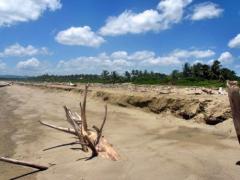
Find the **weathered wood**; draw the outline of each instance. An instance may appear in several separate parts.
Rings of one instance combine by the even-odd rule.
[[[69,124],[73,127],[73,129],[67,128],[58,127],[47,123],[41,122],[42,124],[55,129],[72,134],[73,134],[78,137],[79,142],[82,146],[83,151],[87,152],[89,147],[90,150],[91,148],[92,153],[91,157],[88,159],[91,159],[99,155],[105,158],[116,161],[116,160],[120,159],[119,155],[118,154],[114,149],[113,147],[106,139],[102,134],[104,126],[106,122],[107,116],[107,104],[105,107],[105,112],[103,120],[100,128],[93,126],[93,129],[97,130],[96,131],[96,132],[90,129],[88,129],[86,115],[86,104],[87,98],[88,84],[85,89],[84,97],[83,100],[83,104],[80,103],[80,106],[81,116],[77,113],[72,111],[65,106],[64,107],[67,119],[66,119]]]
[[[112,145],[112,144],[109,143],[105,137],[101,137],[100,141],[99,142],[96,147],[97,150],[99,155],[104,158],[109,159],[113,161],[116,161],[120,159],[120,157],[118,153],[116,152]]]
[[[14,164],[19,165],[30,167],[38,169],[42,171],[45,170],[49,169],[48,168],[47,166],[40,165],[29,162],[17,160],[9,158],[4,157],[0,157],[0,161],[1,161]]]
[[[100,129],[94,125],[92,127],[99,135]]]
[[[95,145],[97,145],[99,143],[100,139],[102,136],[103,127],[104,127],[106,121],[107,115],[107,105],[105,105],[105,113],[103,121],[99,130],[98,133]]]
[[[39,121],[41,124],[54,129],[67,133],[71,134],[76,135],[76,133],[74,129],[61,127],[56,126],[42,121]]]
[[[214,94],[212,90],[210,89],[203,88],[202,91],[203,92],[209,94]]]
[[[81,112],[83,123],[84,130],[86,131],[88,128],[86,117],[86,110],[87,96],[89,84],[88,83],[85,87],[84,95],[83,102],[83,107],[81,107],[82,111],[81,109],[82,112]],[[80,104],[81,106],[81,103]]]
[[[13,84],[11,83],[6,83],[4,84],[0,84],[0,88],[3,87],[7,86],[11,86]]]
[[[97,156],[98,156],[98,152],[94,144],[94,140],[90,140],[92,139],[90,137],[86,135],[86,136],[83,137],[86,139],[86,140],[90,149],[91,149],[92,153],[91,157],[88,159],[91,159]]]
[[[235,128],[238,139],[239,145],[240,143],[240,89],[237,83],[237,81],[227,81],[227,87],[229,100],[232,112],[232,115]]]
[[[64,107],[66,114],[67,120],[73,127],[75,131],[77,136],[78,136],[79,140],[82,145],[82,148],[84,152],[88,152],[87,146],[83,144],[86,143],[84,139],[84,135],[82,130],[81,129],[82,124],[79,125],[75,122],[73,114],[65,105]],[[76,115],[75,116],[76,118]]]

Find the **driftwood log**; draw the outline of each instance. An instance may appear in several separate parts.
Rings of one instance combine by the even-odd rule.
[[[240,89],[237,81],[227,81],[227,88],[229,100],[231,108],[233,120],[236,132],[238,139],[239,145],[240,143]]]
[[[0,88],[3,87],[7,86],[11,86],[13,84],[11,83],[2,83],[4,84],[0,84]]]
[[[17,160],[9,158],[4,157],[0,157],[0,161],[1,161],[14,164],[19,165],[25,166],[38,169],[42,171],[45,170],[49,169],[48,168],[47,166],[40,165],[24,161]]]
[[[214,92],[210,89],[203,88],[202,90],[201,88],[202,92],[203,92],[207,94],[214,94]]]
[[[86,85],[84,94],[83,101],[80,105],[80,116],[77,112],[72,112],[67,106],[63,106],[66,114],[66,119],[68,123],[72,126],[72,128],[68,128],[60,127],[44,122],[40,121],[41,124],[46,126],[66,133],[75,135],[76,136],[78,140],[78,144],[81,144],[82,148],[83,151],[86,152],[90,149],[92,153],[91,157],[88,159],[90,159],[99,155],[103,157],[114,161],[119,160],[120,157],[113,147],[102,134],[103,134],[103,130],[107,117],[107,104],[105,107],[105,114],[100,128],[93,126],[91,130],[88,126],[86,115],[86,107],[87,99],[88,85]]]
[[[43,121],[40,121],[41,124],[49,127],[60,131],[75,135],[76,134],[74,129],[68,128],[60,127],[53,125],[47,123]]]

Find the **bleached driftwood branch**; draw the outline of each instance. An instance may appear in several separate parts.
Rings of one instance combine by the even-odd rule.
[[[75,135],[76,134],[74,129],[68,128],[60,127],[47,123],[43,121],[39,121],[41,124],[54,129],[64,132]]]
[[[11,86],[13,84],[11,83],[2,83],[4,84],[0,84],[0,88],[3,87],[7,86]]]
[[[60,127],[46,123],[47,122],[41,122],[41,125],[42,124],[49,127],[63,132],[75,135],[78,139],[80,145],[81,144],[83,151],[86,152],[90,149],[92,153],[91,158],[95,157],[99,155],[105,158],[115,161],[119,159],[119,155],[118,154],[111,145],[102,134],[104,126],[106,122],[107,116],[107,104],[105,107],[105,112],[103,120],[100,128],[93,126],[93,129],[89,129],[86,117],[86,110],[87,98],[88,84],[85,88],[83,103],[80,103],[80,109],[81,115],[75,112],[72,112],[67,106],[63,106],[66,114],[66,119],[69,124],[73,127],[73,129],[69,128]]]
[[[0,157],[0,161],[2,161],[18,165],[19,165],[35,168],[41,170],[41,171],[46,170],[49,168],[46,166],[36,164],[24,161],[17,160],[9,158],[4,157]]]

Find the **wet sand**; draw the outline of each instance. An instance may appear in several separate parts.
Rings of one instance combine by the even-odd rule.
[[[106,126],[104,130],[104,134],[114,146],[121,156],[121,160],[117,162],[106,160],[99,157],[89,161],[85,161],[82,159],[90,155],[84,153],[79,150],[79,146],[67,146],[46,151],[43,151],[43,149],[74,141],[72,136],[56,131],[40,125],[38,121],[43,120],[61,126],[69,127],[65,120],[65,115],[62,106],[66,105],[78,112],[79,102],[82,96],[78,93],[54,90],[20,86],[16,85],[0,89],[1,97],[1,114],[0,119],[2,128],[7,130],[1,132],[1,154],[8,155],[15,158],[29,160],[46,165],[51,164],[56,164],[46,171],[40,172],[26,176],[22,179],[32,179],[36,178],[42,180],[63,179],[110,180],[115,179],[134,180],[157,179],[171,180],[180,179],[194,180],[197,179],[226,180],[237,180],[240,176],[240,167],[234,164],[240,160],[240,149],[234,131],[232,121],[227,121],[216,126],[211,126],[196,123],[177,118],[169,114],[156,114],[145,112],[140,109],[130,107],[126,108],[113,105],[109,105],[109,114]],[[87,117],[90,124],[100,124],[104,113],[103,102],[90,96],[87,107]],[[9,179],[34,170],[25,168],[17,168],[16,166],[0,163],[0,179]],[[13,151],[8,153],[9,145]],[[3,137],[8,137],[11,133],[11,138],[2,138]]]

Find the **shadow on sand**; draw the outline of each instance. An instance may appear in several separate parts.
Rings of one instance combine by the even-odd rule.
[[[34,170],[34,171],[26,173],[16,177],[9,179],[10,180],[15,180],[28,176],[36,173],[42,171],[40,170]]]

